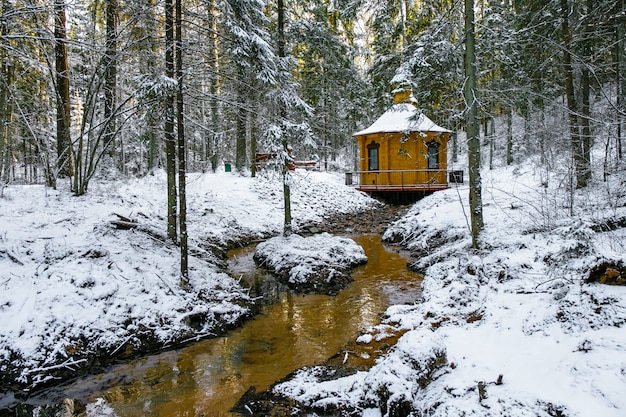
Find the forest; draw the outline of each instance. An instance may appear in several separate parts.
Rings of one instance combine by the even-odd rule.
[[[390,305],[378,324],[360,328],[357,342],[366,345],[395,333],[397,343],[370,369],[331,378],[325,367],[290,368],[290,376],[270,391],[311,410],[363,416],[419,415],[616,416],[623,414],[626,367],[623,358],[626,294],[624,288],[626,242],[624,136],[626,117],[626,0],[126,0],[0,0],[0,271],[0,410],[12,408],[34,390],[80,375],[100,372],[106,364],[215,337],[239,326],[255,313],[257,299],[224,269],[227,249],[291,233],[291,192],[294,200],[293,232],[312,235],[333,224],[328,218],[350,218],[349,229],[336,226],[339,234],[355,233],[355,224],[410,252],[409,269],[423,275],[416,303]],[[388,109],[399,86],[410,86],[420,111],[452,132],[448,147],[448,168],[467,172],[469,181],[432,194],[409,207],[384,207],[404,214],[378,222],[361,216],[384,205],[343,183],[343,173],[359,169],[358,150],[353,135]],[[161,390],[148,383],[147,395],[169,393],[173,387],[204,380],[209,365],[182,372],[172,351]],[[105,386],[93,393],[62,394],[106,409],[89,415],[104,416],[124,398],[104,395]],[[320,172],[300,172],[288,179],[287,167],[292,160],[315,161]],[[160,401],[140,400],[137,415],[161,415]],[[257,174],[256,154],[274,157],[277,169]],[[208,410],[203,393],[188,406]],[[339,356],[350,366],[357,356],[344,349]],[[272,343],[290,343],[277,336],[260,351],[272,352]],[[239,397],[250,387],[242,382],[233,392]],[[154,414],[145,413],[145,404],[154,404]],[[291,317],[297,305],[284,303]],[[173,393],[171,403],[187,393]]]
[[[181,0],[79,1],[3,0],[0,21],[0,120],[0,183],[45,183],[54,188],[57,178],[71,177],[72,191],[79,196],[87,191],[90,179],[96,174],[142,176],[159,166],[174,174],[178,162],[188,173],[215,170],[227,163],[239,172],[251,172],[256,152],[277,152],[286,144],[298,159],[318,159],[324,169],[351,169],[355,164],[355,146],[351,134],[389,106],[394,80],[408,79],[421,109],[440,124],[456,131],[465,130],[465,51],[464,2],[446,0],[416,1],[328,0],[294,1],[231,0],[185,1]],[[622,155],[625,77],[625,1],[540,0],[477,0],[474,5],[476,79],[475,98],[481,129],[483,163],[493,164],[493,135],[506,136],[505,163],[518,162],[528,155],[539,155],[548,169],[555,153],[570,152],[572,163],[566,181],[575,187],[585,187],[592,174],[590,148],[599,141],[605,150],[598,167],[601,176],[611,175]],[[522,117],[525,127],[523,137],[514,137],[511,129],[496,133],[494,119]],[[570,126],[566,131],[555,129],[555,125]],[[593,105],[605,102],[600,112]],[[454,142],[454,156],[461,145]]]

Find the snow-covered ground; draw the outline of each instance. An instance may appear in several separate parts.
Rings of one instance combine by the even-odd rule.
[[[179,283],[179,257],[177,248],[165,238],[166,216],[166,177],[162,171],[142,178],[91,183],[87,196],[72,197],[68,184],[60,183],[58,191],[39,186],[10,185],[4,189],[0,201],[0,392],[12,386],[37,386],[53,378],[72,376],[74,370],[97,364],[96,356],[109,357],[181,343],[186,340],[209,336],[235,324],[249,313],[251,301],[239,283],[221,271],[222,260],[211,249],[223,249],[238,242],[269,237],[281,233],[283,218],[282,186],[278,178],[262,176],[254,179],[229,173],[190,175],[188,182],[188,227],[190,239],[190,290],[181,290]],[[342,176],[302,171],[293,176],[292,205],[295,232],[304,225],[320,222],[325,216],[371,208],[378,203],[363,194],[344,186]],[[120,219],[118,215],[132,219],[141,227],[129,230],[116,229],[110,222]]]
[[[391,307],[382,326],[392,325],[406,332],[390,353],[382,357],[371,370],[328,381],[328,371],[317,367],[301,370],[290,380],[276,386],[273,391],[320,410],[342,410],[343,415],[374,417],[400,415],[429,416],[591,416],[618,417],[626,415],[626,288],[586,282],[592,268],[609,259],[618,265],[626,260],[626,231],[622,228],[602,233],[597,226],[608,219],[626,218],[626,193],[620,184],[595,184],[575,195],[572,216],[558,185],[544,182],[529,166],[483,171],[483,194],[485,229],[481,239],[482,251],[472,251],[468,223],[468,186],[440,191],[420,201],[385,233],[385,237],[402,243],[421,256],[412,263],[414,267],[424,272],[423,300],[413,305]],[[366,343],[382,332],[370,328],[359,340]]]
[[[413,305],[392,306],[380,328],[369,329],[358,340],[363,343],[390,333],[389,325],[406,332],[388,354],[382,356],[371,370],[329,381],[329,371],[316,367],[300,370],[292,379],[276,386],[273,390],[314,408],[340,410],[345,415],[374,417],[398,415],[449,416],[591,416],[616,417],[626,415],[626,287],[586,282],[592,268],[607,261],[621,266],[626,260],[626,229],[600,226],[625,224],[626,198],[623,185],[598,183],[576,193],[570,206],[567,194],[552,177],[541,176],[529,165],[483,171],[484,231],[479,252],[470,249],[467,185],[435,193],[417,203],[384,234],[387,239],[402,243],[417,255],[411,266],[424,272],[423,299]],[[219,271],[220,261],[206,250],[214,245],[221,248],[236,241],[265,238],[279,233],[282,227],[282,197],[280,185],[276,180],[246,178],[226,173],[191,176],[189,183],[189,224],[192,251],[191,292],[179,290],[177,250],[161,240],[165,225],[165,179],[162,173],[141,179],[93,184],[88,195],[76,199],[65,190],[53,191],[37,186],[11,186],[4,190],[0,223],[0,357],[4,384],[11,369],[19,369],[21,380],[35,382],[51,375],[46,369],[66,361],[69,368],[76,349],[97,349],[108,354],[133,346],[135,334],[151,331],[160,344],[206,334],[246,314],[248,298],[235,281]],[[293,190],[295,228],[321,221],[325,214],[366,209],[374,201],[342,185],[343,178],[321,173],[300,173],[295,179]],[[118,218],[113,212],[137,220],[142,230],[116,230],[109,222]]]

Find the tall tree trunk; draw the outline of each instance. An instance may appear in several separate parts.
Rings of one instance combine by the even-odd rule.
[[[289,173],[288,169],[290,164],[290,154],[288,140],[284,131],[282,140],[284,156],[282,171],[283,183],[284,205],[284,220],[283,235],[288,236],[292,234],[291,199],[289,180],[288,177]],[[284,5],[284,0],[277,0],[278,51],[279,60],[285,58],[285,48],[284,17],[285,8]],[[286,119],[286,110],[283,104],[281,103],[279,112],[279,116],[281,119],[281,123]]]
[[[484,133],[486,137],[489,144],[489,170],[493,170],[493,165],[495,149],[495,120],[489,115],[485,120],[485,131]]]
[[[324,171],[328,172],[328,156],[330,144],[329,142],[328,115],[328,102],[326,80],[326,75],[322,73],[323,86],[322,84],[321,95],[323,114],[322,122],[323,140],[323,147],[322,151],[324,163]],[[322,68],[322,72],[324,72],[324,68]]]
[[[401,25],[401,29],[402,33],[400,38],[401,46],[401,54],[404,55],[408,46],[407,35],[407,4],[406,0],[400,0],[400,9]]]
[[[452,162],[454,163],[458,162],[458,132],[460,127],[459,126],[460,122],[456,119],[455,118],[454,125],[454,131],[451,136],[452,138]]]
[[[156,7],[155,0],[143,0],[146,2],[145,17],[145,22],[139,35],[145,39],[141,44],[142,51],[145,52],[145,59],[141,59],[139,71],[143,74],[149,74],[154,72],[158,65],[160,49],[157,38],[159,31],[157,24],[158,19],[155,12]],[[147,109],[145,117],[146,124],[145,128],[144,139],[148,143],[147,162],[147,171],[153,173],[154,168],[161,165],[161,147],[162,141],[159,136],[162,129],[159,127],[161,122],[158,108]]]
[[[626,10],[624,0],[621,0],[621,7],[622,17],[621,19],[616,19],[616,27],[615,31],[616,35],[615,50],[617,98],[616,107],[617,105],[617,129],[616,136],[617,158],[621,160],[623,155],[622,146],[622,141],[623,131],[622,127],[624,120],[624,114],[626,111],[625,101],[623,95],[626,94],[626,78],[623,73],[626,63],[624,57],[624,52],[625,42],[624,38],[626,35],[624,28],[625,24],[623,14]]]
[[[186,220],[186,145],[184,127],[183,77],[183,69],[182,26],[182,9],[181,0],[176,0],[176,33],[175,37],[176,53],[176,77],[178,85],[176,97],[177,115],[178,155],[178,175],[179,227],[180,237],[179,235],[180,255],[181,287],[186,288],[189,284],[188,257],[188,236]]]
[[[239,66],[238,77],[239,75],[239,81],[237,89],[238,102],[239,106],[237,109],[236,134],[236,148],[235,165],[236,169],[239,173],[243,173],[245,171],[246,163],[246,135],[247,137],[246,126],[247,112],[245,108],[246,106],[246,102],[247,92],[245,91],[246,79],[246,72],[244,66]]]
[[[257,142],[257,137],[256,120],[255,115],[258,114],[258,111],[254,112],[248,112],[248,124],[250,131],[250,151],[251,173],[251,177],[256,177],[257,166],[256,164]]]
[[[585,171],[582,142],[578,120],[578,108],[575,95],[574,84],[574,72],[572,64],[572,38],[569,26],[569,17],[570,13],[568,0],[560,0],[562,17],[563,57],[565,75],[564,79],[567,103],[569,121],[571,146],[574,169],[576,188],[585,186],[585,177],[582,175]]]
[[[513,162],[513,157],[512,153],[513,145],[513,130],[512,126],[513,118],[511,106],[507,106],[507,135],[506,158],[506,164],[510,166]]]
[[[583,58],[581,79],[582,89],[582,101],[580,121],[582,137],[581,136],[582,158],[582,172],[577,174],[579,187],[585,187],[591,178],[591,154],[592,136],[590,122],[591,118],[590,105],[590,68],[592,56],[591,47],[593,30],[591,21],[592,9],[592,0],[587,0],[587,10],[586,12],[583,45],[582,58]]]
[[[175,98],[173,94],[168,94],[166,101],[164,134],[165,138],[168,204],[167,210],[168,222],[167,232],[168,236],[173,242],[177,242],[177,201],[176,178],[176,144],[174,130]],[[174,46],[173,5],[172,0],[165,0],[165,30],[166,34],[165,39],[166,44],[165,48],[166,76],[173,80],[175,76],[174,54],[175,44]]]
[[[104,116],[105,122],[103,140],[105,148],[111,157],[114,157],[115,148],[114,141],[116,126],[115,114],[117,82],[117,15],[118,13],[117,0],[108,0],[106,4],[106,41],[104,87]]]
[[[9,50],[8,39],[8,25],[5,19],[0,19],[0,84],[0,182],[7,183],[10,177],[11,157],[11,130],[12,112],[10,102],[12,100],[9,93],[12,82],[13,74],[11,60],[7,52]],[[10,2],[6,0],[2,0],[2,15],[9,15],[11,6]]]
[[[483,217],[480,163],[480,147],[478,109],[475,95],[476,83],[475,39],[474,24],[474,0],[465,0],[465,75],[466,79],[464,92],[466,107],[466,122],[468,149],[469,195],[471,223],[472,246],[477,249],[479,236],[484,227]]]
[[[7,88],[2,94],[0,101],[0,123],[3,123],[0,127],[2,144],[0,144],[0,156],[2,159],[0,162],[0,182],[7,183],[13,178],[11,174],[14,168],[14,141],[12,132],[12,128],[14,112],[13,106],[14,100],[10,95]],[[14,67],[8,62],[3,64],[2,73],[7,87],[13,83],[14,75]],[[5,61],[9,61],[8,57]],[[26,168],[26,161],[24,165]]]
[[[211,0],[209,4],[209,12],[211,28],[211,46],[212,60],[211,65],[213,73],[210,82],[210,92],[211,130],[209,136],[208,152],[211,164],[212,172],[216,171],[219,159],[219,124],[220,104],[218,99],[220,78],[220,61],[218,34],[218,13],[216,0]]]
[[[158,140],[156,132],[155,133],[157,123],[151,113],[146,114],[146,136],[148,144],[148,154],[147,169],[150,173],[154,169],[159,158],[159,151]]]
[[[70,117],[70,94],[69,71],[66,44],[66,13],[64,0],[55,0],[54,6],[55,10],[55,23],[54,27],[55,43],[55,61],[56,83],[56,122],[57,130],[56,134],[57,146],[57,165],[59,177],[67,177],[72,175],[71,156]]]

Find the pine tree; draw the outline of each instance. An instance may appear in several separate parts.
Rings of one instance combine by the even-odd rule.
[[[172,91],[167,93],[165,107],[165,124],[164,128],[167,168],[167,193],[168,197],[167,206],[168,221],[167,228],[167,235],[173,242],[177,242],[177,200],[176,177],[176,141],[174,131],[175,124],[174,120],[175,110],[175,93]],[[175,50],[174,27],[174,5],[172,0],[166,0],[165,5],[165,55],[166,77],[171,80],[175,80]]]
[[[117,90],[117,31],[118,9],[117,0],[108,0],[106,6],[106,41],[104,63],[105,70],[104,79],[104,115],[105,131],[103,139],[105,147],[112,157],[115,152],[114,142],[116,130],[116,116]]]
[[[185,134],[183,85],[183,55],[182,22],[182,4],[181,0],[175,0],[175,60],[177,88],[176,95],[177,131],[178,184],[178,215],[180,259],[181,287],[186,288],[189,284],[188,255],[188,243],[186,193],[186,145]]]
[[[436,120],[447,121],[451,126],[460,117],[459,110],[462,105],[459,101],[459,92],[462,88],[463,82],[463,63],[458,51],[460,46],[458,43],[462,38],[456,17],[461,11],[446,4],[440,10],[427,9],[419,20],[419,24],[408,22],[411,27],[419,28],[422,32],[416,35],[413,43],[407,46],[407,51],[405,60],[395,75],[404,74],[414,83],[413,93],[419,106]]]
[[[3,19],[0,19],[0,41],[2,44],[0,47],[0,147],[0,183],[5,184],[10,180],[12,144],[10,127],[13,117],[13,113],[9,89],[13,82],[13,70],[12,60],[9,56],[8,51],[10,46],[8,41],[9,29],[9,19]],[[12,6],[9,1],[4,0],[0,3],[2,16],[11,16],[13,11]]]
[[[324,169],[328,169],[330,163],[336,159],[338,150],[346,146],[346,133],[351,131],[355,118],[362,118],[366,112],[363,108],[363,93],[367,94],[367,87],[354,64],[355,54],[354,48],[346,42],[350,32],[340,29],[338,21],[344,21],[338,11],[332,14],[327,5],[322,3],[311,11],[311,18],[302,18],[290,25],[288,36],[293,46],[292,53],[297,65],[294,69],[294,76],[297,81],[299,94],[313,109],[313,117],[311,121],[311,129],[317,141],[317,150],[320,151]],[[310,155],[304,155],[308,160]]]
[[[55,56],[56,90],[56,121],[57,131],[56,135],[57,145],[57,160],[58,176],[65,177],[72,175],[71,158],[70,115],[70,90],[69,67],[67,55],[66,40],[66,13],[64,0],[55,0],[54,4],[55,18],[54,22]]]
[[[290,183],[288,179],[288,169],[291,162],[291,158],[287,136],[282,132],[280,140],[282,147],[282,176],[284,204],[284,218],[283,235],[288,236],[292,234],[291,198],[291,192]],[[286,55],[285,48],[285,8],[283,0],[277,0],[277,31],[278,59],[284,61]],[[286,107],[282,101],[279,105],[278,115],[282,120],[286,120]],[[285,84],[284,73],[279,88],[283,91]]]

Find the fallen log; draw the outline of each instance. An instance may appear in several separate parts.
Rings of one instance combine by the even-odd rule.
[[[112,220],[110,223],[118,229],[124,230],[128,230],[133,229],[138,227],[139,225],[137,222],[120,220]]]

